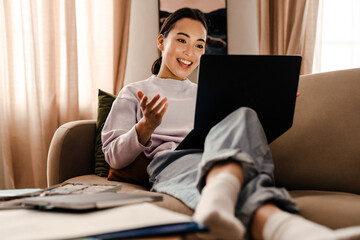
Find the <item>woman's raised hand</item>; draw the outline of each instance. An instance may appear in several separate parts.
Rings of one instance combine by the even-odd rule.
[[[155,128],[160,125],[162,118],[166,111],[168,106],[167,99],[165,96],[158,104],[156,104],[160,98],[159,94],[155,95],[151,101],[149,103],[148,98],[148,97],[144,95],[144,93],[140,91],[138,91],[138,96],[140,100],[140,105],[146,122],[150,128]]]
[[[143,117],[136,126],[137,134],[138,134],[139,142],[145,145],[148,140],[150,139],[151,135],[157,127],[161,124],[162,118],[166,111],[168,106],[167,98],[165,96],[159,103],[160,96],[159,94],[155,95],[149,102],[147,97],[142,91],[138,91],[137,95],[140,100],[140,104],[143,115]]]

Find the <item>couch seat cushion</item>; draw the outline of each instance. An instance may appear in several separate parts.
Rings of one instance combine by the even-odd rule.
[[[302,216],[310,220],[334,229],[358,225],[360,225],[360,196],[355,194],[338,192],[303,190],[288,191],[298,205]],[[163,201],[159,202],[154,202],[154,204],[176,212],[192,215],[193,211],[187,207],[179,200],[167,194],[151,192],[145,187],[140,186],[128,183],[120,182],[122,185],[120,192],[134,193],[152,195],[159,195],[163,196]],[[100,177],[93,174],[91,175],[85,175],[69,179],[68,182],[104,183],[120,183],[113,181],[109,181],[104,177]]]
[[[322,191],[302,190],[288,191],[298,205],[300,209],[302,216],[308,219],[326,226],[330,228],[334,229],[358,225],[360,225],[360,196],[355,194],[339,192]]]

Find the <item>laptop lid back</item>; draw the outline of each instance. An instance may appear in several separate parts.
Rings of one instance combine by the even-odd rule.
[[[263,127],[269,143],[274,140],[285,132],[292,126],[301,62],[301,56],[259,55],[202,55],[200,62],[198,77],[198,87],[194,127],[194,130],[198,132],[202,135],[206,136],[210,129],[232,112],[240,107],[248,107],[256,111],[259,119]]]

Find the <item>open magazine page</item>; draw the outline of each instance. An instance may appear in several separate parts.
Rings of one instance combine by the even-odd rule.
[[[116,192],[121,189],[121,184],[103,184],[81,183],[69,182],[65,182],[48,188],[42,189],[18,189],[4,190],[0,190],[0,209],[22,208],[22,199],[30,197],[49,196],[58,195],[81,194],[90,194],[104,192]]]
[[[68,239],[85,237],[110,233],[117,233],[117,236],[121,236],[121,231],[138,230],[143,230],[149,227],[161,226],[164,227],[182,223],[191,226],[195,224],[190,216],[178,213],[159,207],[150,203],[137,204],[84,213],[54,212],[29,210],[23,209],[15,210],[5,210],[0,213],[0,221],[2,225],[0,228],[0,236],[6,236],[6,239]],[[165,227],[163,234],[167,231]],[[147,235],[145,231],[144,235]]]

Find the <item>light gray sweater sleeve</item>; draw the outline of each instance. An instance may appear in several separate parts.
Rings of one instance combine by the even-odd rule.
[[[151,139],[145,146],[139,143],[137,133],[135,128],[136,120],[137,103],[135,99],[130,99],[121,97],[117,97],[114,102],[103,129],[102,134],[103,151],[105,156],[105,159],[112,168],[119,169],[123,168],[131,164],[140,153],[148,149],[152,144]]]
[[[124,168],[134,161],[137,156],[143,152],[147,158],[152,159],[167,151],[175,150],[177,146],[193,128],[194,115],[195,111],[195,103],[197,86],[189,80],[180,81],[172,79],[162,79],[152,74],[148,79],[129,84],[122,89],[114,102],[103,129],[102,134],[103,151],[105,156],[105,159],[112,168],[119,169]],[[167,97],[168,101],[168,107],[160,125],[154,131],[149,141],[145,146],[139,143],[135,125],[142,119],[143,115],[137,93],[140,89],[149,99],[153,99],[156,94],[160,94],[161,98]]]

